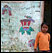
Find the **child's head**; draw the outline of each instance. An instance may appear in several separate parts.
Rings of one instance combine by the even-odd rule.
[[[41,27],[41,31],[45,33],[48,31],[48,24],[46,23],[42,23]]]

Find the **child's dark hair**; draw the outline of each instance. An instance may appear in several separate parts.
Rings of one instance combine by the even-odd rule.
[[[48,26],[49,27],[48,23],[43,22],[41,25],[41,29],[44,24]]]

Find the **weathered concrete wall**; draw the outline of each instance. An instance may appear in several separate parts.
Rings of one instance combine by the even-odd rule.
[[[42,5],[43,1],[27,1],[20,3],[21,2],[16,3],[18,2],[14,3],[8,2],[9,3],[5,2],[7,3],[1,3],[1,51],[4,52],[6,51],[11,52],[33,52],[34,50],[33,45],[31,48],[29,45],[28,41],[34,39],[35,40],[37,34],[40,30],[40,26],[42,22],[41,12],[42,14],[41,9],[42,11]],[[25,33],[22,35],[20,31],[19,33],[20,27],[22,27],[22,25],[20,21],[22,19],[28,19],[23,16],[31,16],[32,18],[35,22],[31,22],[29,27],[31,27],[35,30],[34,31],[33,30],[29,36],[25,30]],[[2,14],[2,8],[6,5],[8,5],[11,9],[11,14],[13,15],[9,16],[8,12],[3,15]],[[31,43],[30,42],[30,44],[31,44]]]

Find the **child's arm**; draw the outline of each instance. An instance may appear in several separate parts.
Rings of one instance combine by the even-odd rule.
[[[48,35],[49,47],[50,49],[50,34],[48,34]]]
[[[39,40],[39,33],[38,33],[35,40],[34,49],[35,51],[37,48],[37,47]]]
[[[48,36],[48,40],[50,43],[50,33]]]

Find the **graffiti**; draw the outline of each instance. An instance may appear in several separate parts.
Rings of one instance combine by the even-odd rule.
[[[4,13],[9,13],[9,16],[13,15],[11,13],[11,8],[7,5],[5,5],[2,9],[2,15],[6,14]]]
[[[30,47],[34,47],[35,39],[32,39],[28,41],[28,46]]]
[[[27,19],[20,20],[20,21],[22,25],[22,26],[19,31],[20,32],[22,33],[22,36],[25,32],[26,31],[28,35],[31,35],[31,31],[33,31],[35,30],[31,27],[30,26],[31,21],[34,22],[35,22],[32,18],[31,16],[25,16]]]

